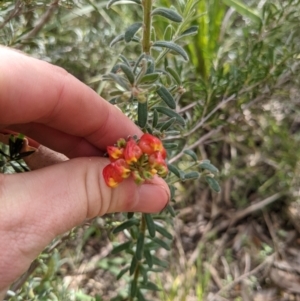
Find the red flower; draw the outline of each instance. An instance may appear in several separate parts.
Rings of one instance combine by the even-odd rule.
[[[149,155],[153,154],[155,152],[159,152],[161,153],[163,158],[165,159],[166,157],[166,152],[160,139],[150,134],[146,134],[148,133],[144,134],[143,134],[138,143],[139,146],[143,152]]]
[[[112,187],[112,188],[117,186],[117,185],[123,181],[123,179],[119,171],[112,165],[114,163],[112,163],[108,165],[103,169],[103,176],[107,186]]]
[[[167,165],[161,153],[157,151],[151,155],[150,155],[148,160],[151,168],[157,171],[158,175],[162,176],[163,177],[167,175],[168,171]]]
[[[127,142],[124,151],[124,158],[127,164],[129,164],[137,162],[140,157],[141,157],[143,153],[141,149],[137,144],[135,140],[131,139],[128,141]]]
[[[113,146],[108,146],[107,149],[108,154],[111,162],[113,162],[118,159],[121,158],[123,158],[123,154],[124,150],[125,149]]]
[[[128,178],[131,172],[131,171],[128,165],[125,161],[124,159],[119,159],[111,164],[115,169],[118,173],[123,179]]]

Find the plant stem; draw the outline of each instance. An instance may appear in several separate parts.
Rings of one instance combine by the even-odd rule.
[[[138,261],[138,262],[135,269],[133,278],[133,282],[137,284],[136,285],[137,287],[138,277],[139,279],[140,269],[141,261]],[[142,214],[141,218],[140,229],[140,233],[143,233],[145,238],[146,226],[145,214]],[[130,296],[129,301],[133,301],[134,299],[134,297],[132,296]]]
[[[151,36],[152,18],[151,14],[152,8],[152,0],[142,0],[143,12],[143,30],[142,45],[143,53],[150,55],[151,43]]]

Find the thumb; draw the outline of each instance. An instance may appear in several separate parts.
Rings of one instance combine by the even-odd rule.
[[[103,168],[109,163],[107,159],[94,157],[92,158],[77,158],[58,164],[30,172],[11,175],[0,175],[0,248],[1,252],[0,269],[0,290],[8,285],[26,270],[32,261],[54,237],[82,223],[85,219],[113,212],[132,212],[137,211],[150,213],[159,211],[167,204],[169,196],[168,186],[162,179],[156,178],[145,184],[137,186],[132,179],[127,179],[116,188],[112,189],[106,186],[102,174]]]

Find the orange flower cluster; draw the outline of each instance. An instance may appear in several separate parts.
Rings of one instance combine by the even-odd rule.
[[[160,139],[150,134],[147,133],[142,135],[140,139],[136,140],[131,137],[126,140],[122,138],[118,140],[116,146],[108,146],[107,150],[111,163],[104,168],[103,174],[106,184],[110,187],[115,187],[125,179],[132,176],[137,184],[142,184],[147,179],[152,179],[155,174],[164,177],[168,174],[168,169],[165,161],[166,157],[166,151]]]

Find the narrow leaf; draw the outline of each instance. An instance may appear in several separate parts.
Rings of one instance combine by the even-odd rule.
[[[211,189],[215,191],[216,192],[220,192],[221,190],[221,189],[218,182],[213,178],[211,177],[205,177],[205,178]]]
[[[146,74],[140,78],[139,82],[138,82],[139,84],[146,83],[152,83],[154,82],[159,78],[160,74],[161,73],[156,72],[154,73],[152,73]]]
[[[127,242],[117,245],[119,246],[114,247],[111,253],[112,254],[116,254],[122,251],[130,248],[132,243],[132,241],[127,241]]]
[[[136,245],[136,253],[135,251],[136,258],[137,260],[141,260],[143,255],[144,243],[144,238],[145,240],[144,233],[139,233],[139,234]]]
[[[135,297],[137,293],[137,279],[133,279],[131,283],[130,294],[130,295],[132,299],[132,301]]]
[[[185,121],[179,114],[172,110],[168,108],[164,107],[156,106],[158,107],[154,107],[157,112],[161,113],[170,117],[175,117],[177,121],[180,125],[184,126],[185,125]]]
[[[130,275],[133,275],[134,272],[138,263],[138,262],[135,256],[133,256],[132,259],[129,271],[130,271]]]
[[[140,290],[138,290],[137,295],[138,300],[136,301],[147,301]]]
[[[225,4],[233,8],[239,13],[245,17],[246,17],[252,20],[252,21],[260,24],[261,22],[261,18],[250,8],[245,5],[245,4],[238,0],[222,0]]]
[[[143,103],[139,102],[138,105],[138,125],[142,128],[144,128],[145,127],[147,123],[148,113],[148,106],[147,102]]]
[[[198,159],[198,158],[194,151],[190,150],[184,150],[184,153],[188,155],[195,161],[199,160]]]
[[[153,128],[156,128],[158,121],[158,114],[156,110],[154,108],[153,115],[152,124]]]
[[[219,172],[219,171],[215,166],[208,162],[201,162],[199,165],[200,168],[208,170],[213,173],[215,174]]]
[[[179,178],[183,180],[185,176],[184,177],[184,172],[180,170],[175,166],[171,164],[167,164],[168,170],[171,172]]]
[[[153,241],[154,242],[158,244],[158,245],[166,250],[169,250],[167,251],[171,250],[170,245],[163,240],[160,239],[156,237],[152,239]]]
[[[200,173],[196,172],[197,171],[193,171],[191,172],[185,173],[184,178],[186,180],[198,179],[200,177]]]
[[[150,282],[148,282],[145,284],[141,284],[140,287],[142,289],[150,290],[155,291],[160,291],[160,290],[157,285],[152,282],[148,281]]]
[[[165,237],[169,239],[173,239],[173,237],[166,229],[162,227],[157,224],[155,224],[155,228],[157,232],[158,232]]]
[[[176,120],[176,118],[174,117],[170,119],[163,124],[160,129],[161,131],[165,131],[171,127],[174,123]]]
[[[118,273],[117,278],[118,281],[128,270],[129,272],[129,267],[128,266],[124,268]]]
[[[176,108],[176,104],[174,99],[170,92],[168,91],[166,87],[162,86],[157,90],[157,93],[161,98],[171,109],[175,109]]]
[[[168,41],[172,40],[173,32],[173,27],[170,23],[166,28],[164,32],[164,37],[163,35],[164,40]]]
[[[188,55],[184,49],[180,46],[179,45],[169,41],[155,41],[152,46],[155,47],[162,47],[167,48],[174,51],[175,52],[179,54],[183,57],[185,61],[188,61],[189,59]]]
[[[182,85],[180,84],[182,83],[180,77],[176,71],[172,68],[169,66],[167,66],[166,69],[173,78],[178,85]]]
[[[152,261],[153,256],[151,254],[149,250],[145,250],[144,254],[147,264],[149,267],[150,268],[152,268],[153,264],[153,259]]]
[[[169,204],[166,206],[166,209],[170,214],[173,218],[174,217],[176,216],[176,213],[173,207]]]
[[[120,67],[126,76],[128,80],[131,84],[134,84],[135,78],[133,73],[131,69],[128,65],[124,64],[120,64]]]
[[[147,227],[149,234],[152,238],[155,237],[155,230],[156,228],[152,217],[151,214],[145,214],[144,217],[145,215],[145,219],[147,226]]]
[[[162,260],[155,256],[153,256],[152,260],[154,265],[156,265],[164,268],[168,268],[169,264],[169,263],[163,260]]]
[[[198,30],[199,27],[197,26],[192,26],[180,34],[180,38],[186,36],[194,35],[197,34]]]
[[[141,28],[142,24],[142,22],[138,22],[136,23],[135,23],[131,25],[127,28],[125,32],[124,37],[126,43],[130,42],[133,38],[136,32]]]
[[[181,15],[180,15],[175,11],[174,10],[162,7],[161,7],[154,9],[151,14],[153,16],[158,15],[166,18],[174,22],[180,23],[183,20]]]
[[[124,40],[124,34],[119,34],[121,35],[116,36],[111,42],[109,46],[112,47],[117,43]]]
[[[113,231],[114,234],[118,233],[133,226],[138,225],[139,225],[139,221],[140,220],[136,219],[131,218],[131,219],[124,222],[120,225],[116,227]]]
[[[130,90],[130,86],[129,85],[126,81],[125,79],[118,75],[113,73],[108,73],[107,76],[113,80],[118,84],[124,88],[124,89],[129,90]]]
[[[173,150],[178,148],[178,144],[176,143],[165,143],[163,144],[165,149],[169,150]]]

